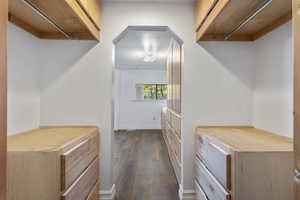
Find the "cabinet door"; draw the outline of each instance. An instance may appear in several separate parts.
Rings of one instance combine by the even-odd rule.
[[[196,31],[200,28],[201,24],[202,24],[209,13],[213,8],[218,0],[197,0],[196,5]]]
[[[6,60],[7,54],[7,32],[8,10],[8,0],[1,0],[0,3],[0,200],[6,200],[6,156],[7,152],[6,148],[7,122],[7,85],[7,58]]]
[[[300,57],[298,56],[294,56],[294,109],[295,113],[294,124],[294,140],[295,162],[295,169],[296,193],[295,197],[299,200],[300,198],[300,179],[299,175],[300,165]],[[300,0],[293,0],[293,18],[294,44],[294,55],[297,55],[300,51],[300,15],[299,11],[300,7]],[[298,178],[297,176],[298,173]]]
[[[86,13],[93,22],[98,29],[100,30],[101,20],[100,14],[101,10],[101,1],[99,0],[77,0],[77,1],[80,5],[85,11]]]

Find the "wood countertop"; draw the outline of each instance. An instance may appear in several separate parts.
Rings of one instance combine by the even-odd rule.
[[[205,137],[209,137],[212,139],[216,139],[220,141],[226,145],[230,148],[234,149],[235,151],[246,152],[273,152],[284,151],[288,152],[293,151],[293,139],[287,137],[281,136],[265,131],[257,129],[253,127],[244,127],[240,126],[234,127],[229,127],[224,126],[220,127],[216,126],[212,127],[204,126],[198,126],[195,134]]]
[[[43,127],[33,130],[15,135],[7,136],[7,152],[30,151],[32,152],[37,151],[43,151],[45,152],[58,150],[71,143],[78,140],[83,140],[88,137],[99,133],[98,127],[92,126],[77,126],[79,127],[73,126],[55,127]]]

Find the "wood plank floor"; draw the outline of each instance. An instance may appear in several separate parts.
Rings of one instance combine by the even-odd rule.
[[[116,184],[117,196],[117,200],[178,200],[178,187],[173,169],[172,168],[168,155],[166,146],[163,140],[161,131],[123,131],[115,133],[115,144],[114,157],[115,161],[114,172],[114,181]]]

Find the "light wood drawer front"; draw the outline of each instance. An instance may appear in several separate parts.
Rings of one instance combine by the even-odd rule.
[[[95,159],[93,162],[84,172],[70,187],[62,196],[62,200],[86,200],[92,190],[94,185],[97,183],[99,175],[99,159]]]
[[[98,199],[99,193],[98,195],[99,191],[99,182],[97,182],[94,186],[93,188],[90,192],[87,198],[87,200],[98,200],[99,198]]]
[[[198,159],[196,159],[196,179],[199,183],[204,192],[208,198],[210,200],[230,200],[230,195],[223,187],[208,170],[202,162]]]
[[[210,143],[209,141],[204,139],[204,140],[200,137],[198,137],[199,146],[198,144],[197,154],[199,157],[207,167],[223,186],[229,190],[231,189],[231,155],[223,150],[219,147],[214,144]]]
[[[168,126],[167,137],[172,150],[175,154],[177,160],[180,161],[181,159],[181,143],[178,137],[175,132],[172,128]]]
[[[172,113],[171,125],[172,127],[175,131],[179,138],[181,138],[181,118],[178,116]]]
[[[199,181],[195,181],[195,188],[196,196],[196,200],[208,200],[205,194],[201,188],[198,182]]]
[[[61,186],[62,190],[63,191],[69,187],[82,173],[88,166],[98,155],[98,143],[99,143],[98,139],[98,135],[95,135],[79,144],[67,152],[63,154],[61,158],[62,162],[61,161],[62,167],[62,182]]]

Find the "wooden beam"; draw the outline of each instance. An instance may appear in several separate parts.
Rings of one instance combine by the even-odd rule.
[[[286,23],[292,19],[292,13],[289,13],[285,15],[274,21],[275,22],[267,26],[255,34],[254,33],[253,40],[256,40],[272,31],[282,25]]]
[[[7,34],[8,12],[8,0],[1,0],[0,3],[0,200],[6,200],[6,160],[7,148],[6,150],[7,138]]]

